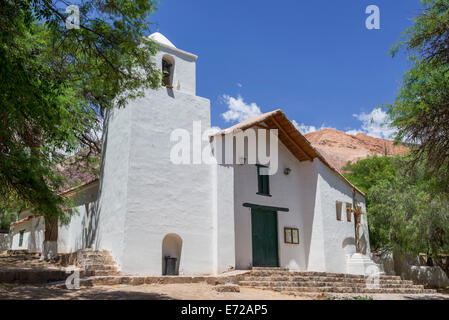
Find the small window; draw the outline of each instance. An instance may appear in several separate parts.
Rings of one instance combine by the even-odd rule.
[[[347,222],[352,222],[352,204],[348,203],[346,203],[346,208],[347,218]]]
[[[258,181],[258,192],[257,194],[266,196],[270,196],[269,179],[268,170],[269,172],[268,168],[269,167],[257,165]]]
[[[287,244],[296,244],[296,245],[300,244],[299,235],[299,229],[295,228],[284,228],[284,242]]]
[[[338,221],[342,221],[342,202],[337,201],[336,204],[336,217]]]
[[[21,230],[23,231],[20,231],[19,236],[19,247],[22,247],[23,243],[24,234],[25,230]]]

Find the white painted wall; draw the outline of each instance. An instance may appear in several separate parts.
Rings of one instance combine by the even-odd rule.
[[[347,222],[346,211],[346,203],[352,203],[353,193],[351,186],[345,182],[319,160],[315,158],[315,162],[318,170],[318,189],[317,196],[319,200],[320,206],[319,210],[314,211],[317,216],[321,215],[322,223],[322,230],[324,254],[324,271],[330,272],[345,273],[347,270],[346,260],[348,255],[356,252],[355,241],[355,220],[353,216],[351,222]],[[370,257],[369,239],[367,221],[366,215],[362,215],[362,227],[360,231],[361,245],[361,252]],[[343,202],[342,211],[342,221],[338,221],[336,217],[336,201]],[[357,199],[362,208],[362,211],[366,212],[365,202],[362,196],[358,194]],[[323,270],[318,264],[308,266],[310,270],[316,269],[318,272]],[[320,246],[316,246],[310,250],[320,250]]]
[[[99,221],[96,240],[94,247],[96,249],[108,250],[118,265],[120,266],[124,248],[125,217],[127,209],[128,179],[130,132],[131,128],[130,123],[131,108],[118,109],[107,112],[104,126],[102,152],[102,158],[99,191],[98,207]]]
[[[213,235],[215,242],[213,254],[214,262],[214,268],[218,274],[235,268],[236,264],[235,220],[234,211],[234,196],[235,192],[234,175],[234,166],[230,165],[217,165],[213,167],[214,173],[214,177],[212,181],[213,199],[213,209],[214,213],[213,222]]]
[[[73,198],[75,208],[72,209],[72,215],[69,224],[66,225],[60,224],[58,232],[58,253],[70,253],[94,247],[98,222],[98,208],[97,204],[99,183],[95,183],[88,188],[81,191]]]
[[[173,130],[183,128],[192,134],[193,121],[201,121],[206,128],[210,126],[209,100],[163,88],[159,90],[149,92],[146,97],[132,102],[128,107],[131,111],[131,127],[128,181],[127,210],[125,224],[125,247],[121,266],[123,271],[136,274],[157,275],[161,274],[161,244],[165,235],[175,233],[183,239],[182,257],[180,268],[182,274],[203,274],[213,273],[212,250],[212,171],[213,167],[208,165],[175,165],[170,160],[170,150],[176,143],[170,142],[170,135]]]
[[[339,272],[345,273],[347,269],[347,255],[355,253],[354,222],[346,222],[345,203],[343,207],[343,221],[337,221],[336,214],[336,201],[352,203],[352,188],[318,159],[312,161],[299,162],[281,142],[279,148],[279,169],[277,173],[270,177],[270,192],[272,197],[257,195],[258,190],[257,169],[255,165],[235,166],[235,226],[236,248],[236,269],[249,269],[252,265],[251,209],[243,207],[244,202],[271,207],[289,208],[289,213],[278,212],[278,228],[279,258],[280,266],[296,270]],[[284,227],[298,228],[300,232],[300,245],[284,244]],[[362,217],[363,226],[361,230],[362,244],[362,251],[369,255],[369,241],[366,216]],[[363,196],[357,195],[364,211],[366,211]],[[293,170],[287,177],[284,172],[285,167]]]
[[[69,253],[88,248],[92,242],[91,240],[94,236],[95,229],[93,221],[95,220],[96,202],[98,191],[98,184],[93,184],[88,188],[84,189],[74,196],[73,200],[75,206],[72,210],[73,214],[68,224],[64,225],[60,222],[58,233],[58,253]],[[41,253],[45,235],[45,222],[43,217],[38,217],[31,220],[12,227],[11,230],[12,241],[11,250],[28,250],[33,253]],[[20,234],[21,230],[25,230],[22,246],[19,246]],[[20,216],[20,220],[32,214],[32,211],[25,211]]]
[[[162,271],[162,241],[167,234],[175,234],[181,237],[183,243],[179,270],[181,274],[210,274],[215,272],[214,261],[215,245],[213,220],[217,213],[213,209],[213,165],[175,165],[170,160],[170,152],[175,143],[170,142],[170,135],[174,129],[184,129],[192,134],[194,121],[201,121],[204,129],[210,128],[210,104],[209,100],[195,96],[195,58],[178,50],[161,47],[161,51],[156,57],[156,62],[161,68],[162,56],[170,53],[175,60],[174,89],[147,90],[145,97],[131,101],[125,110],[115,110],[105,136],[104,159],[100,197],[101,216],[98,248],[111,251],[122,272],[127,273],[147,275],[160,275]]]
[[[11,250],[28,250],[32,253],[38,253],[42,252],[42,247],[44,239],[45,227],[44,219],[41,217],[39,217],[15,226],[11,228],[12,241],[11,246]],[[21,230],[25,230],[23,239],[22,246],[19,246],[20,234]],[[28,215],[22,216],[21,214],[21,219]]]
[[[289,212],[278,212],[278,219],[279,257],[281,266],[290,268],[294,270],[307,270],[307,263],[308,249],[310,245],[310,234],[306,230],[306,225],[310,224],[313,213],[314,200],[313,196],[316,183],[316,176],[311,168],[311,163],[298,161],[281,142],[279,148],[279,169],[277,173],[270,177],[270,192],[272,197],[257,195],[258,190],[257,167],[253,165],[235,166],[235,226],[236,248],[236,269],[249,269],[252,265],[252,242],[251,219],[251,209],[243,207],[243,203],[249,203],[266,206],[288,208]],[[300,245],[284,244],[284,227],[298,228],[300,232]],[[293,169],[288,177],[283,173],[285,168]]]

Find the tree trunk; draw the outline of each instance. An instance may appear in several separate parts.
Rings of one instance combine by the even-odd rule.
[[[57,245],[58,237],[58,219],[51,217],[45,217],[45,236],[44,240],[42,253],[41,260],[55,260],[58,256],[58,249]]]
[[[434,260],[435,264],[441,268],[445,273],[448,277],[449,279],[449,256],[447,257],[445,257],[444,262],[442,257],[438,257],[438,255]]]

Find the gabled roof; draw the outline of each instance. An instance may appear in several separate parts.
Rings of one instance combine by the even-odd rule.
[[[360,194],[365,197],[367,196],[347,179],[321,155],[319,151],[313,147],[306,137],[299,132],[299,131],[285,115],[282,110],[279,109],[274,111],[257,116],[244,121],[229,128],[218,132],[213,136],[232,134],[254,127],[266,127],[266,129],[277,129],[279,139],[299,161],[313,161],[313,159],[317,158],[331,170],[336,175]]]

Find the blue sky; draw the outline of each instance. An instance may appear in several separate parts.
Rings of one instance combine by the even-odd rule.
[[[325,0],[319,1],[287,0],[272,1],[258,0],[162,0],[159,9],[152,19],[155,24],[152,29],[162,33],[179,48],[198,55],[198,95],[211,99],[212,125],[223,128],[228,127],[236,121],[259,112],[263,113],[280,108],[305,132],[323,127],[329,127],[353,133],[361,131],[377,136],[387,136],[392,131],[378,125],[386,119],[382,111],[373,111],[377,106],[393,102],[403,74],[410,66],[404,53],[392,59],[389,50],[420,11],[420,0]],[[380,9],[380,30],[368,30],[365,26],[366,15],[365,10],[368,5],[377,5]]]

